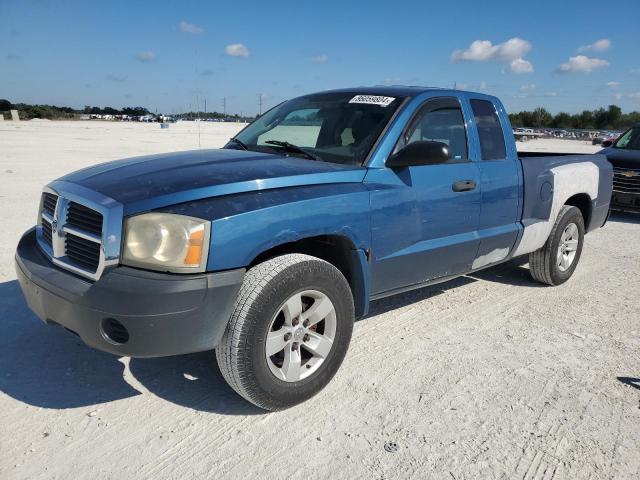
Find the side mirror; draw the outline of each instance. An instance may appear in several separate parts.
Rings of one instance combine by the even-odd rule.
[[[409,144],[387,159],[386,166],[390,168],[396,168],[447,163],[450,159],[448,146],[444,143],[435,141],[418,141]]]
[[[606,148],[612,146],[613,142],[613,140],[609,139],[608,140],[604,140],[602,143],[602,146]]]

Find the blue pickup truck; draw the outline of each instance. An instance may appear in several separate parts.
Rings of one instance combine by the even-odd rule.
[[[371,300],[436,283],[527,255],[534,280],[557,286],[570,278],[579,262],[585,234],[606,224],[612,189],[612,167],[604,155],[518,154],[507,114],[498,98],[472,92],[416,87],[379,87],[337,90],[303,96],[278,105],[245,128],[221,149],[172,153],[116,161],[87,168],[60,178],[43,188],[36,226],[21,237],[16,254],[17,276],[29,306],[46,324],[63,326],[91,346],[118,355],[142,357],[165,356],[215,349],[220,370],[230,385],[247,400],[266,410],[281,410],[310,398],[329,382],[345,358],[355,319],[366,315]]]

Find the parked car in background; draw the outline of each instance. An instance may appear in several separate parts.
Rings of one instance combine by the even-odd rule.
[[[605,140],[603,144],[606,148],[598,153],[606,155],[614,170],[612,202],[612,209],[621,211],[640,212],[640,125],[636,125],[625,132],[615,140]]]
[[[608,144],[611,145],[618,137],[619,136],[615,133],[611,132],[606,132],[608,133],[601,134],[592,139],[592,145],[600,145],[607,141],[611,142]]]

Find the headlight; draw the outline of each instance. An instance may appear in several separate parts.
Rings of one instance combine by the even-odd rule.
[[[205,272],[207,260],[210,234],[210,222],[201,219],[168,213],[148,213],[126,218],[124,228],[124,239],[122,259],[122,263],[126,265],[156,270],[180,273],[197,272]]]

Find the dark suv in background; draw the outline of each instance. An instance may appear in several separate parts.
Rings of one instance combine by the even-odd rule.
[[[603,142],[605,149],[598,153],[605,154],[614,168],[613,189],[611,204],[612,210],[626,211],[640,213],[640,125],[636,125],[625,132],[617,140]]]

